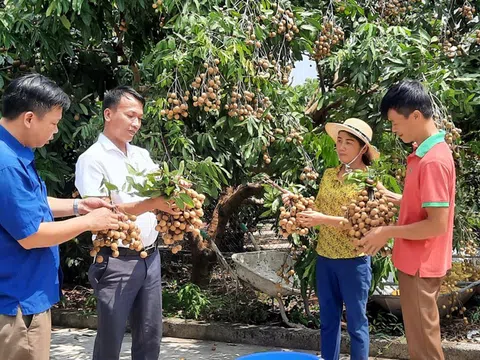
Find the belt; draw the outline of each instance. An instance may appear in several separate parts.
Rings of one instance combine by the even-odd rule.
[[[140,252],[139,252],[135,250],[131,250],[130,248],[118,247],[119,256],[135,256],[140,257]],[[147,257],[154,253],[158,248],[158,243],[156,240],[153,244],[146,248],[141,250],[146,252],[147,253]],[[100,250],[99,254],[111,256],[112,250],[108,247],[102,247]]]

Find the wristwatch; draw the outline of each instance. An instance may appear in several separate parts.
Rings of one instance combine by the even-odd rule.
[[[80,215],[79,210],[79,201],[81,200],[77,199],[74,199],[73,204],[73,212],[75,216],[79,216]]]

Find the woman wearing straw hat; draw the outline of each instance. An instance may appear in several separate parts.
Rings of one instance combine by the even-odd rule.
[[[351,360],[367,360],[369,353],[369,331],[366,307],[371,281],[371,268],[370,257],[357,253],[352,242],[348,236],[348,229],[339,225],[343,218],[342,206],[346,206],[356,197],[357,191],[354,184],[344,183],[344,175],[354,170],[366,170],[372,161],[379,157],[378,151],[371,145],[372,133],[371,127],[360,119],[349,118],[343,124],[333,123],[326,123],[326,131],[336,143],[336,149],[341,165],[324,171],[316,201],[317,211],[306,211],[299,214],[298,218],[302,226],[310,227],[319,226],[319,232],[317,245],[316,282],[320,307],[321,333],[321,355],[326,360],[338,360],[340,355],[341,316],[344,302],[346,307],[347,328],[351,341]]]

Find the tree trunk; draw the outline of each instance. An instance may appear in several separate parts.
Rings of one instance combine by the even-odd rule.
[[[237,213],[243,202],[253,196],[260,197],[263,193],[263,186],[259,183],[241,185],[235,189],[232,187],[227,188],[221,196],[213,213],[212,219],[207,230],[209,242],[215,242],[218,247],[222,248],[222,244],[225,240],[224,238],[225,230],[230,218]],[[205,248],[203,242],[192,243],[192,272],[191,281],[199,286],[208,284],[211,263],[216,257],[214,252],[208,244]]]
[[[190,243],[192,267],[191,282],[201,287],[208,285],[209,281],[209,276],[212,264],[213,264],[216,257],[214,251],[209,248],[205,248],[196,240],[194,240],[192,236],[189,236]]]

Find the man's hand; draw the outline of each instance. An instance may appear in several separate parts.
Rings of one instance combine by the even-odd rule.
[[[390,237],[386,234],[387,230],[387,227],[376,227],[367,232],[363,238],[359,240],[354,240],[354,244],[358,251],[364,253],[368,255],[374,255],[385,246],[389,238]]]
[[[179,182],[178,182],[181,187],[189,189],[192,187],[192,183],[188,181],[183,179],[179,179]]]
[[[383,190],[388,201],[389,201],[395,204],[395,205],[399,205],[401,201],[402,197],[402,194],[398,194],[391,191],[387,189],[386,188],[382,183],[378,181],[376,184],[377,189],[379,190]]]
[[[109,203],[106,201],[99,198],[91,197],[93,198],[86,198],[79,201],[78,205],[79,215],[83,215],[87,214],[96,209],[104,208],[113,209],[114,206]]]
[[[181,212],[177,212],[172,209],[172,203],[164,198],[162,197],[158,197],[156,198],[151,198],[154,202],[154,208],[160,211],[173,215],[181,215]]]
[[[299,213],[298,212],[297,217],[296,217],[298,221],[300,226],[309,228],[320,224],[323,214],[319,212],[313,211],[304,211]]]
[[[119,228],[119,220],[124,220],[124,215],[116,213],[105,207],[101,207],[103,208],[95,209],[90,212],[84,217],[88,222],[88,226],[91,231],[95,231],[110,230],[110,229],[115,230]]]
[[[292,194],[292,193],[286,190],[285,190],[282,195],[282,200],[285,205],[289,205],[290,203],[290,198],[289,198]]]

